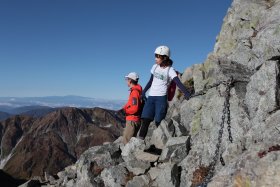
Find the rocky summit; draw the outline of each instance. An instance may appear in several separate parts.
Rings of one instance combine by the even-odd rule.
[[[69,166],[57,174],[57,180],[50,176],[46,177],[45,186],[52,186],[83,187],[94,186],[117,187],[123,186],[132,187],[144,186],[163,187],[182,187],[205,186],[213,187],[234,186],[279,186],[280,182],[280,86],[279,82],[280,38],[280,0],[234,0],[229,8],[213,51],[207,58],[203,64],[197,64],[187,68],[182,77],[183,82],[192,82],[195,92],[190,100],[183,100],[177,90],[177,97],[170,104],[167,116],[157,129],[152,123],[145,141],[133,138],[124,146],[118,138],[115,142],[89,148],[82,154],[75,164]]]

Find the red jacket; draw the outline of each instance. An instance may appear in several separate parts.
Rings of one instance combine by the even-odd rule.
[[[128,101],[124,106],[123,108],[126,114],[126,120],[132,121],[136,121],[136,122],[140,121],[140,115],[141,115],[139,111],[141,106],[140,99],[142,92],[142,87],[138,84],[137,84],[130,89],[130,93]]]

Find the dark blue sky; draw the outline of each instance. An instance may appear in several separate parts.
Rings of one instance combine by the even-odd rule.
[[[128,95],[128,89],[124,80],[124,76],[131,71],[137,71],[140,76],[140,83],[144,87],[150,75],[150,69],[154,63],[154,49],[160,45],[166,45],[170,47],[175,69],[182,72],[188,67],[196,63],[203,63],[209,53],[213,51],[216,37],[220,31],[224,17],[232,1],[226,0],[203,1],[199,0],[186,1],[180,0],[117,0],[75,0],[0,0],[0,83],[1,87],[0,96],[10,96],[14,97],[27,96],[50,96],[77,95],[97,98],[114,99],[126,99]]]

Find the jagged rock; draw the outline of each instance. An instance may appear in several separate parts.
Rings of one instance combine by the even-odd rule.
[[[232,6],[228,11],[227,15],[224,19],[224,22],[216,43],[214,50],[215,55],[222,56],[226,56],[230,59],[254,69],[260,65],[266,60],[271,58],[272,56],[279,55],[279,41],[278,39],[280,34],[279,29],[279,25],[280,21],[279,16],[279,11],[280,7],[279,0],[262,0],[258,1],[250,0],[234,0]]]
[[[161,170],[155,181],[157,184],[157,186],[166,187],[176,187],[180,185],[180,181],[181,169],[175,164],[165,163],[160,165],[157,167]]]
[[[133,173],[135,175],[137,175],[144,174],[146,170],[148,170],[150,167],[150,162],[146,161],[144,161],[137,159],[138,160],[134,160],[127,162],[125,162],[125,165],[128,170],[129,171]]]
[[[134,137],[132,137],[128,143],[123,147],[122,152],[121,154],[123,159],[127,162],[131,161],[131,160],[135,159],[135,157],[134,153],[140,150],[144,150],[146,146],[144,140],[139,139]]]
[[[152,167],[148,172],[149,175],[152,181],[153,181],[160,175],[161,169],[157,167]]]
[[[142,175],[140,176],[135,176],[132,180],[128,181],[127,185],[125,186],[128,187],[149,187],[149,177],[145,176],[147,175]]]
[[[101,181],[97,178],[96,177],[101,174],[101,173],[105,168],[109,168],[110,166],[114,166],[124,161],[121,158],[121,152],[119,148],[119,144],[111,143],[113,144],[108,144],[101,146],[97,146],[89,149],[84,153],[81,156],[79,160],[75,163],[77,177],[76,180],[76,185],[79,186],[85,186],[89,184],[94,185],[101,185],[101,184],[106,181]]]
[[[185,136],[186,137],[173,137],[168,140],[166,144],[164,150],[163,148],[162,153],[159,159],[160,162],[164,162],[169,161],[176,163],[178,163],[184,159],[187,155],[188,152],[187,147],[187,140],[190,138]]]
[[[174,136],[175,132],[175,128],[171,121],[169,124],[166,120],[162,120],[161,123],[158,128],[153,131],[153,134],[150,141],[153,146],[154,144],[156,148],[161,149],[162,149],[170,137]]]
[[[157,155],[149,153],[142,151],[139,151],[135,152],[135,157],[137,160],[151,162],[156,162],[158,160],[159,156],[160,155]]]
[[[186,127],[180,122],[180,115],[178,115],[179,112],[179,108],[176,114],[178,114],[176,115],[171,118],[171,122],[172,122],[175,128],[175,137],[186,136],[187,136],[189,132],[188,132]]]
[[[145,143],[146,147],[144,148],[150,147],[152,145],[151,140],[152,137],[155,129],[157,129],[157,126],[156,126],[154,121],[150,123],[147,134],[144,141],[145,141]]]
[[[76,171],[77,169],[75,165],[72,165],[67,167],[62,171],[57,173],[57,176],[61,179],[67,178],[68,179],[73,179],[77,177],[76,175]]]
[[[180,114],[181,120],[180,118],[181,123],[185,128],[188,133],[189,134],[194,135],[200,130],[201,116],[201,109],[203,104],[203,100],[204,96],[196,96],[198,97],[194,97],[188,101],[184,101],[181,105],[180,112],[181,116]]]
[[[280,97],[279,92],[280,89],[279,84],[279,63],[272,61],[268,61],[263,64],[260,68],[251,78],[251,80],[247,86],[246,99],[246,104],[248,108],[249,114],[253,124],[257,125],[258,123],[263,121],[268,116],[271,111],[275,110],[275,108],[279,107],[279,101]]]
[[[219,84],[232,78],[234,82],[249,82],[252,71],[247,68],[247,66],[241,64],[234,61],[230,61],[225,58],[218,58],[214,55],[210,55],[207,59],[204,64],[194,66],[194,85],[195,91],[196,93],[209,89],[209,87]]]
[[[190,134],[192,138],[192,144],[190,152],[186,159],[183,160],[181,164],[182,168],[182,176],[181,180],[185,186],[191,186],[191,180],[193,176],[193,172],[198,168],[202,166],[208,167],[215,154],[218,135],[222,119],[225,97],[224,99],[225,91],[225,87],[223,84],[217,87],[209,89],[204,96],[199,96],[190,100],[186,104],[182,103],[182,112],[186,111],[197,111],[189,114],[185,112],[185,115],[181,114],[182,122],[190,122]],[[225,162],[229,161],[233,157],[237,156],[242,152],[244,141],[244,135],[251,126],[245,105],[244,104],[244,90],[239,87],[232,87],[230,91],[230,112],[231,118],[230,122],[231,128],[231,132],[233,139],[238,144],[231,144],[228,139],[227,127],[224,128],[223,133],[222,142],[220,150],[223,155]],[[218,163],[218,168],[222,166]],[[197,102],[197,104],[192,104],[193,102]],[[194,99],[197,101],[192,101]]]
[[[120,165],[116,165],[118,166],[113,166],[109,168],[105,168],[101,173],[101,177],[104,182],[105,187],[120,187],[126,184],[127,180],[126,182],[127,171],[124,166]]]
[[[194,66],[190,67],[187,67],[181,77],[182,82],[184,82],[192,78],[193,78],[193,72]]]

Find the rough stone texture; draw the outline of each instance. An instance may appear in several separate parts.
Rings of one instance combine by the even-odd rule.
[[[151,162],[156,162],[158,160],[159,156],[159,155],[152,154],[145,152],[141,151],[137,151],[136,153],[135,151],[135,157],[137,160]]]
[[[101,177],[104,182],[105,186],[106,187],[120,187],[126,184],[126,177],[127,173],[126,169],[122,166],[120,165],[116,165],[118,166],[113,166],[109,168],[105,168],[101,173]]]
[[[153,181],[160,175],[161,169],[157,167],[153,167],[148,171],[150,172],[148,172],[151,179]]]
[[[78,162],[76,163],[77,171],[77,181],[78,179],[77,185],[84,184],[87,182],[91,181],[93,184],[92,179],[100,174],[104,169],[118,164],[124,161],[121,158],[121,152],[119,149],[119,145],[117,144],[108,144],[106,145],[94,147],[85,152],[80,158]]]
[[[165,121],[167,120],[162,120],[161,123],[158,128],[154,130],[150,141],[151,143],[151,144],[155,145],[156,148],[161,149],[164,147],[169,138],[173,136],[175,132],[175,128],[172,122]]]
[[[148,170],[150,167],[150,162],[146,161],[136,160],[132,160],[134,161],[125,162],[126,166],[127,169],[135,175],[137,175],[144,174],[146,170]]]
[[[134,137],[132,137],[128,143],[123,147],[122,151],[121,155],[122,154],[123,159],[127,162],[128,162],[135,159],[135,157],[134,153],[140,150],[144,150],[146,145],[145,146],[145,142],[142,140],[138,139]]]
[[[187,141],[189,137],[171,137],[167,142],[164,149],[163,150],[159,159],[160,162],[169,161],[173,162],[178,163],[184,158],[187,156]]]
[[[166,163],[158,166],[161,170],[155,181],[156,182],[158,186],[167,187],[175,187],[179,186],[180,182],[180,170],[179,170],[177,165],[175,164]]]
[[[194,78],[193,76],[194,82],[194,88],[196,93],[204,90],[207,89],[212,86],[228,80],[232,77],[235,82],[248,82],[252,73],[247,67],[247,66],[241,64],[234,61],[231,61],[226,58],[218,57],[212,54],[208,56],[208,57],[204,64],[194,66]]]
[[[137,176],[132,179],[134,180],[129,181],[126,186],[127,187],[149,187],[149,181],[150,181],[149,177],[148,177],[145,175],[140,175],[142,176]]]
[[[251,82],[247,85],[246,100],[246,104],[248,108],[250,117],[254,124],[261,122],[267,117],[271,111],[275,110],[275,108],[279,107],[279,101],[280,97],[279,92],[280,87],[279,86],[279,63],[272,61],[268,61],[263,64],[257,72],[251,77]]]
[[[280,20],[279,11],[280,7],[279,0],[234,0],[231,7],[228,11],[227,15],[224,19],[224,22],[220,33],[217,39],[214,50],[215,55],[220,56],[227,56],[231,60],[241,63],[253,69],[257,68],[260,65],[267,60],[275,56],[279,55],[280,44],[279,40],[280,32]]]

